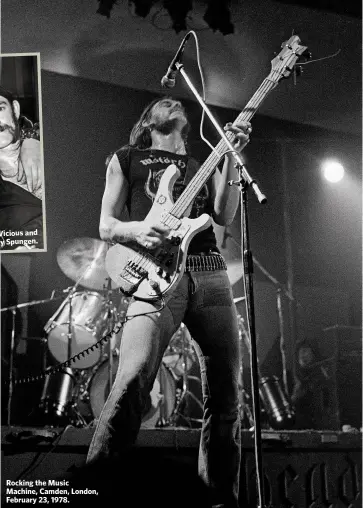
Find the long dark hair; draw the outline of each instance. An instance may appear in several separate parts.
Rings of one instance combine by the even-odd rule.
[[[171,97],[165,96],[160,98],[153,100],[143,111],[139,119],[135,124],[132,129],[129,138],[129,146],[134,147],[140,149],[149,149],[152,143],[150,126],[144,124],[149,122],[151,118],[151,111],[154,106],[160,102],[167,100],[173,100]],[[182,132],[182,136],[184,141],[185,148],[187,149],[187,138],[189,130],[189,123],[187,123]]]

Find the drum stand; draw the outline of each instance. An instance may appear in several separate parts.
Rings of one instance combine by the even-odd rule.
[[[79,281],[77,281],[75,285],[69,289],[69,296],[68,294],[69,306],[68,331],[67,336],[67,359],[69,360],[72,356],[72,338],[74,334],[73,331],[72,320],[73,304],[73,298],[77,288]],[[72,415],[69,415],[69,419],[72,424],[76,427],[83,427],[86,423],[83,417],[77,408],[78,393],[76,389],[75,389],[79,383],[76,382],[74,387],[72,391],[72,396],[70,406],[70,410],[73,414],[74,419],[72,419]],[[71,367],[69,367],[73,375],[77,377],[73,372]]]
[[[183,345],[182,350],[182,370],[183,374],[182,376],[183,382],[182,387],[182,391],[178,401],[173,411],[169,421],[172,426],[177,426],[177,418],[181,417],[189,422],[201,422],[200,419],[193,418],[183,414],[180,410],[185,400],[185,407],[183,408],[183,412],[188,406],[188,397],[192,398],[203,410],[203,407],[198,399],[189,389],[189,378],[192,376],[188,376],[188,362],[186,342],[185,333],[184,329],[185,325],[181,324],[183,337],[182,342]]]
[[[15,346],[16,312],[17,310],[25,307],[29,307],[34,305],[46,303],[50,301],[57,300],[64,297],[59,297],[53,298],[53,295],[51,298],[29,302],[7,307],[0,310],[0,312],[11,311],[12,313],[12,328],[10,348],[9,371],[9,385],[8,394],[7,417],[7,425],[11,427],[11,418],[12,402],[14,382],[14,356]]]
[[[106,351],[108,358],[108,379],[107,390],[106,399],[111,391],[114,380],[113,377],[113,357],[111,343],[112,338],[110,337],[107,342]],[[115,325],[115,318],[114,313],[112,309],[113,308],[113,304],[111,296],[112,295],[111,278],[108,278],[107,291],[107,304],[106,302],[107,314],[108,319],[110,322],[110,330],[112,331]]]
[[[165,395],[164,382],[162,373],[161,364],[158,372],[159,384],[159,394],[160,398],[159,403],[159,415],[158,419],[155,424],[156,429],[157,428],[162,428],[170,425],[170,424],[169,420],[165,417]]]

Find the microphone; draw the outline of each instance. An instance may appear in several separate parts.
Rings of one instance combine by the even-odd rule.
[[[181,61],[186,44],[186,43],[190,36],[192,32],[189,32],[182,41],[178,50],[168,68],[166,74],[162,77],[161,82],[161,86],[165,88],[174,88],[176,81],[176,75],[178,71],[176,64],[181,63]]]

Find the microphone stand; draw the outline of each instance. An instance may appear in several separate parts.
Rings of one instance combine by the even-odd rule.
[[[256,338],[252,276],[253,270],[252,255],[250,249],[248,224],[247,191],[250,187],[254,192],[257,199],[261,204],[267,201],[266,197],[260,190],[256,182],[249,174],[244,164],[241,156],[235,149],[223,130],[213,116],[207,105],[193,85],[185,71],[182,63],[176,62],[175,67],[182,75],[194,95],[213,124],[236,161],[235,165],[238,170],[239,176],[239,180],[229,182],[229,185],[238,185],[241,191],[241,231],[243,228],[243,270],[245,277],[246,300],[248,312],[249,325],[251,349],[251,376],[253,400],[255,451],[256,469],[256,473],[258,496],[258,508],[265,508],[264,499],[264,480],[262,458],[262,448],[260,416],[258,372]]]

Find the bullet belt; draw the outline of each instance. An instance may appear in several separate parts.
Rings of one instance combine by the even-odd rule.
[[[189,255],[188,254],[186,262],[186,271],[208,271],[223,270],[227,270],[226,262],[221,254],[217,253],[201,253],[197,254]]]

